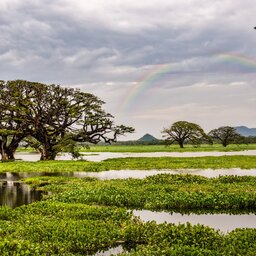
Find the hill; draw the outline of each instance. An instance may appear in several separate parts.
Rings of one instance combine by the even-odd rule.
[[[249,128],[245,126],[237,126],[239,127],[235,127],[236,131],[240,134],[247,137],[248,136],[256,136],[256,128]]]
[[[148,134],[146,134],[136,141],[143,142],[149,142],[158,141],[158,139],[157,139],[153,136],[147,133]]]

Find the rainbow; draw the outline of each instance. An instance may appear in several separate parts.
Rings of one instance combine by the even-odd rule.
[[[234,63],[251,68],[256,68],[256,59],[252,58],[251,58],[237,54],[233,53],[221,53],[216,55],[218,59],[229,62]]]
[[[122,102],[120,108],[121,111],[125,112],[129,110],[131,106],[135,106],[136,104],[137,99],[142,95],[145,90],[149,88],[162,78],[162,76],[170,72],[172,65],[170,64],[160,64],[155,66],[154,66],[145,74],[144,74],[142,78],[135,82],[133,86],[131,86],[127,92],[125,97]],[[218,60],[237,64],[250,68],[256,69],[256,59],[244,56],[234,53],[219,53],[212,56],[213,57],[218,59]]]
[[[142,95],[143,91],[153,85],[156,81],[160,80],[163,75],[168,73],[171,69],[171,64],[160,64],[155,66],[146,73],[142,78],[135,82],[133,86],[130,88],[126,94],[127,95],[121,105],[121,110],[125,112],[126,111],[127,111],[129,107],[135,105],[136,100]]]

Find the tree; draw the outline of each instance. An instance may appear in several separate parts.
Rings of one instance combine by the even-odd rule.
[[[17,99],[19,99],[23,92],[23,87],[18,85],[14,82],[10,82],[0,81],[0,153],[3,161],[10,160],[14,160],[14,154],[19,144],[28,134],[28,128],[26,123],[21,117],[21,111],[17,105]]]
[[[168,128],[164,128],[162,132],[164,134],[163,137],[166,137],[165,141],[169,144],[174,144],[172,143],[177,142],[179,144],[180,148],[183,148],[185,142],[189,142],[192,144],[197,145],[201,144],[202,141],[206,139],[207,140],[208,138],[204,131],[198,124],[192,123],[185,121],[179,121],[174,123]]]
[[[41,160],[54,160],[58,152],[62,151],[64,147],[74,149],[74,142],[87,142],[96,144],[102,140],[109,143],[115,141],[119,135],[123,135],[134,131],[133,127],[127,127],[123,125],[115,126],[113,120],[113,116],[102,109],[104,102],[94,95],[82,92],[78,89],[64,88],[58,85],[47,85],[39,83],[25,81],[25,88],[24,92],[17,101],[20,111],[20,118],[26,122],[29,135],[37,140],[41,145],[37,148],[41,153]],[[16,81],[17,84],[24,83],[24,81]]]
[[[242,136],[238,133],[234,127],[227,126],[223,126],[216,129],[211,130],[208,134],[212,139],[219,142],[225,147],[231,143],[238,142],[242,140],[243,136]]]

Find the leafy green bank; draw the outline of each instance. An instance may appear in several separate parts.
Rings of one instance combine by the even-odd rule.
[[[200,211],[204,210],[249,211],[256,212],[256,177],[248,176],[225,176],[217,178],[205,178],[200,176],[190,175],[178,175],[160,174],[142,179],[97,180],[96,178],[86,178],[80,179],[76,178],[40,177],[26,179],[26,182],[32,186],[39,188],[52,193],[51,200],[68,203],[79,203],[93,205],[102,205],[122,207],[137,209],[162,210],[173,211]]]
[[[255,255],[256,247],[256,229],[237,229],[227,234],[222,233],[207,226],[186,224],[157,224],[153,221],[144,223],[139,218],[134,218],[128,208],[166,209],[170,211],[199,209],[232,210],[236,209],[254,211],[256,210],[256,177],[237,177],[233,176],[207,179],[199,176],[183,175],[157,175],[141,180],[135,179],[102,181],[92,178],[41,177],[26,179],[26,183],[52,193],[43,199],[43,201],[12,209],[5,207],[0,207],[0,255],[93,255],[97,252],[107,250],[114,247],[121,246],[120,255]]]

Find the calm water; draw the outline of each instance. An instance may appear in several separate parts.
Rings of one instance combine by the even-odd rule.
[[[194,225],[198,224],[202,224],[206,226],[212,227],[212,228],[221,230],[222,232],[226,232],[231,231],[237,228],[256,228],[256,215],[252,214],[231,215],[229,214],[184,214],[176,213],[160,212],[156,212],[145,210],[134,210],[132,215],[139,217],[143,221],[155,221],[159,224],[164,222],[177,224],[189,222]]]
[[[89,161],[96,161],[96,162],[112,158],[138,157],[162,157],[166,156],[171,157],[197,157],[212,156],[235,155],[256,155],[256,150],[249,150],[247,151],[224,152],[161,152],[139,153],[131,153],[127,152],[123,153],[101,152],[97,153],[83,153],[84,155],[82,158]],[[19,152],[21,153],[16,153],[15,158],[18,159],[26,161],[36,161],[40,160],[40,155],[36,153],[35,153]],[[57,160],[71,160],[72,158],[70,154],[66,153],[60,155],[58,155],[56,159]]]
[[[113,170],[98,172],[58,172],[54,173],[48,172],[33,172],[25,173],[27,172],[20,173],[8,172],[4,173],[0,173],[0,180],[17,181],[21,179],[26,178],[44,176],[54,176],[75,177],[80,178],[89,177],[93,177],[97,178],[101,180],[120,179],[133,178],[137,178],[141,179],[150,176],[160,174],[188,174],[199,175],[210,178],[213,177],[217,177],[221,175],[226,175],[249,176],[256,176],[256,169],[251,169],[247,170],[236,168],[231,169],[219,169],[215,170],[211,169],[193,170],[188,169],[174,170]]]
[[[95,256],[105,256],[116,255],[125,251],[126,250],[124,250],[122,245],[119,245],[119,246],[112,248],[109,249],[105,251],[101,251],[96,253],[96,254],[93,255]]]
[[[247,170],[236,168],[232,168],[234,169],[219,169],[215,170],[211,169],[206,169],[198,170],[194,169],[194,170],[189,169],[169,170],[113,170],[98,172],[74,172],[74,177],[95,177],[102,180],[117,179],[135,178],[139,178],[141,179],[146,177],[149,176],[160,174],[186,174],[199,175],[210,178],[226,175],[249,176],[256,176],[256,169],[251,169]]]

